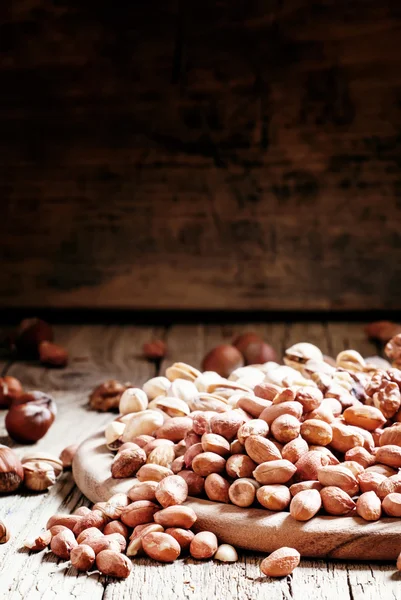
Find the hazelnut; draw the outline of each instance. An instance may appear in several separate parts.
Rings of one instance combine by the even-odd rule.
[[[242,355],[238,349],[234,346],[228,345],[220,345],[210,351],[204,358],[202,362],[202,369],[205,371],[214,371],[223,377],[228,377],[231,373],[231,372],[240,367],[244,366],[244,360]]]
[[[63,449],[60,455],[60,459],[62,463],[64,469],[68,469],[71,468],[73,460],[74,457],[79,445],[77,444],[72,444],[74,445],[70,445]]]
[[[29,539],[24,542],[24,547],[25,547],[32,551],[41,551],[47,547],[51,542],[53,536],[50,530],[47,530],[34,539]]]
[[[151,532],[142,537],[142,547],[147,555],[155,560],[163,562],[173,562],[179,555],[181,551],[180,545],[174,537],[166,533],[158,532]]]
[[[390,321],[386,321],[378,321],[367,324],[364,328],[365,333],[370,339],[377,340],[383,343],[387,342],[397,334],[401,333],[401,325]]]
[[[56,367],[65,367],[68,362],[68,352],[62,347],[52,342],[46,341],[42,341],[39,345],[39,355],[41,363],[47,366]]]
[[[22,320],[16,331],[15,344],[18,354],[23,357],[30,358],[38,358],[39,350],[40,343],[45,341],[52,342],[54,337],[52,327],[46,322],[37,318],[31,318]]]
[[[132,564],[129,558],[125,555],[112,550],[102,550],[96,557],[96,566],[102,574],[120,578],[127,578],[132,570]]]
[[[85,544],[80,544],[71,550],[70,555],[71,564],[79,571],[88,571],[93,565],[95,561],[96,556],[94,551],[89,545]]]
[[[105,412],[108,411],[118,411],[120,399],[125,390],[133,386],[129,383],[123,384],[113,379],[111,379],[101,384],[93,390],[89,397],[89,401],[90,407],[94,410]]]
[[[70,551],[78,545],[74,535],[71,531],[67,529],[62,531],[52,538],[51,542],[50,547],[53,553],[60,558],[67,560],[70,558]]]
[[[216,553],[218,546],[218,542],[217,538],[215,534],[209,531],[203,531],[195,535],[190,545],[190,553],[193,558],[198,559],[208,559],[212,557]]]
[[[13,440],[22,443],[34,443],[44,436],[54,421],[56,414],[56,406],[52,397],[39,391],[33,391],[33,392],[22,394],[12,404],[6,416],[5,421],[6,428],[8,433]]]
[[[149,360],[160,360],[166,356],[167,350],[167,346],[165,342],[161,340],[154,340],[143,344],[143,356]]]
[[[20,460],[13,450],[4,445],[0,445],[0,493],[9,493],[15,491],[20,485],[24,477],[24,471]]]
[[[254,332],[247,332],[237,336],[232,343],[239,351],[243,355],[246,350],[250,343],[262,343],[263,339],[259,335]],[[265,362],[267,361],[262,361]]]
[[[18,379],[10,376],[0,377],[0,408],[8,408],[16,397],[20,396],[23,392],[22,386]]]
[[[0,544],[3,544],[8,542],[10,538],[10,532],[7,526],[4,522],[0,520]]]
[[[260,341],[256,341],[248,344],[246,348],[243,353],[246,365],[258,364],[262,364],[271,361],[275,362],[277,359],[277,355],[274,349],[268,344]]]

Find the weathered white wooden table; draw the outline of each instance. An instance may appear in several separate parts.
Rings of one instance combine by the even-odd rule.
[[[31,553],[23,548],[24,539],[37,533],[53,513],[72,511],[81,504],[89,504],[74,484],[71,473],[65,473],[48,493],[39,495],[24,493],[0,498],[0,517],[7,521],[12,533],[10,542],[0,547],[0,598],[10,600],[44,600],[78,598],[94,600],[121,600],[226,599],[361,600],[395,600],[401,598],[401,573],[396,572],[394,564],[362,563],[304,560],[291,576],[278,580],[262,577],[258,566],[262,557],[243,552],[236,564],[226,565],[211,561],[199,562],[186,558],[171,565],[162,565],[143,559],[135,560],[131,576],[125,581],[111,580],[96,573],[89,576],[81,574],[49,553]],[[335,356],[340,350],[350,347],[357,349],[365,356],[376,354],[378,349],[365,338],[361,324],[317,322],[319,323],[203,325],[175,325],[167,327],[128,326],[56,326],[56,340],[68,348],[71,358],[69,366],[61,370],[49,370],[32,363],[2,363],[3,371],[20,378],[27,389],[41,389],[54,395],[58,405],[58,415],[55,423],[36,448],[58,454],[67,444],[79,442],[114,418],[110,413],[97,413],[87,410],[88,392],[97,384],[111,377],[139,385],[156,373],[155,365],[141,358],[142,343],[157,337],[168,342],[169,354],[161,369],[178,359],[199,367],[204,352],[218,343],[231,340],[234,333],[255,329],[274,345],[279,353],[296,341],[309,341],[318,345],[324,352]],[[21,455],[30,448],[12,444],[4,431],[4,410],[1,417],[0,442],[16,447]]]

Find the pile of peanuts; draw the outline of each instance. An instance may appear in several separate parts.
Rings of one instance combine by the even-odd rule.
[[[392,363],[378,357],[365,359],[355,350],[345,350],[334,359],[325,358],[319,348],[309,343],[297,343],[286,350],[282,365],[272,362],[237,368],[226,379],[212,371],[201,372],[186,363],[175,363],[161,376],[150,379],[141,388],[128,388],[120,398],[120,415],[105,428],[106,446],[116,453],[111,468],[112,478],[136,477],[127,496],[118,494],[106,503],[97,504],[90,513],[68,517],[80,521],[67,531],[63,530],[50,540],[53,552],[60,533],[68,537],[69,544],[77,544],[69,555],[73,564],[87,536],[96,535],[123,548],[128,536],[127,556],[113,548],[102,549],[96,556],[97,568],[106,575],[125,576],[129,573],[129,558],[141,550],[154,559],[172,561],[186,548],[194,558],[219,558],[217,539],[211,531],[194,534],[190,530],[196,519],[195,511],[183,505],[188,495],[205,497],[214,502],[231,503],[240,507],[258,506],[273,511],[287,511],[297,521],[306,521],[318,514],[339,516],[356,514],[367,521],[378,520],[383,514],[393,518],[401,515],[401,414],[401,334],[387,342],[386,353]],[[292,548],[281,548],[262,561],[261,570],[266,575],[277,576],[289,574],[299,564],[300,554]],[[235,549],[224,544],[221,555],[235,561]],[[121,569],[106,566],[112,553],[117,556]],[[58,521],[48,526],[67,526]]]

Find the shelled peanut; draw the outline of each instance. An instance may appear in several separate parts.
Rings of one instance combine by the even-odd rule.
[[[82,506],[71,515],[56,514],[47,521],[46,530],[39,534],[37,538],[25,541],[25,547],[33,551],[40,551],[49,546],[51,551],[59,558],[70,562],[78,571],[87,571],[95,566],[102,574],[120,578],[128,577],[132,569],[132,558],[144,555],[161,562],[173,562],[179,557],[188,553],[194,558],[201,560],[209,559],[216,555],[216,561],[233,562],[237,557],[235,549],[228,545],[218,546],[217,538],[213,532],[201,532],[196,534],[190,529],[196,521],[196,514],[191,508],[182,505],[188,495],[188,487],[184,479],[175,475],[170,475],[157,482],[146,482],[142,484],[138,479],[127,495],[122,493],[115,494],[106,502],[99,502],[90,509]]]
[[[401,359],[401,334],[387,344],[386,351],[394,366],[381,361],[366,360],[355,350],[345,350],[338,355],[333,366],[315,345],[307,343],[295,344],[284,353],[284,365],[272,362],[236,368],[227,379],[212,371],[201,372],[186,363],[176,363],[167,369],[165,375],[153,378],[140,388],[129,388],[121,395],[120,416],[107,426],[105,433],[108,448],[115,453],[111,475],[116,478],[137,477],[138,490],[134,499],[140,500],[139,486],[143,486],[143,501],[153,502],[156,495],[151,482],[158,483],[174,474],[185,481],[190,496],[205,496],[215,502],[232,503],[240,507],[258,506],[275,511],[289,511],[294,519],[304,521],[323,513],[340,516],[355,513],[365,520],[376,520],[383,516],[401,517],[401,433]]]

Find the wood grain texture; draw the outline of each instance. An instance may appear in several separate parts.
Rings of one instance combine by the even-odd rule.
[[[137,559],[129,580],[121,582],[103,577],[96,573],[86,576],[46,553],[33,554],[21,549],[24,539],[38,532],[54,512],[71,512],[87,500],[74,485],[71,474],[67,472],[48,493],[43,495],[21,494],[0,498],[0,516],[9,523],[13,536],[10,542],[0,548],[0,598],[6,600],[46,600],[86,598],[93,600],[147,600],[164,597],[168,600],[196,600],[230,598],[234,600],[264,600],[268,598],[284,600],[304,600],[308,597],[321,600],[397,600],[399,593],[400,578],[393,563],[361,562],[303,559],[300,566],[290,577],[278,580],[262,577],[259,568],[262,555],[240,550],[238,562],[232,565],[224,565],[210,561],[203,563],[186,558],[171,565],[160,565],[146,559]],[[181,357],[180,349],[199,366],[203,351],[213,344],[229,340],[234,333],[255,327],[269,338],[278,350],[285,348],[289,340],[299,341],[323,334],[334,353],[347,347],[349,338],[360,341],[354,347],[368,354],[376,353],[374,345],[363,346],[364,341],[360,336],[361,324],[323,323],[308,324],[247,324],[176,326],[164,329],[148,327],[110,326],[97,327],[59,326],[56,331],[56,338],[67,346],[71,355],[71,363],[66,370],[49,370],[34,364],[13,364],[9,371],[20,378],[27,387],[38,387],[56,395],[60,414],[47,436],[37,444],[38,449],[56,453],[66,444],[78,442],[104,425],[112,416],[86,410],[87,392],[104,378],[114,375],[140,384],[154,372],[154,367],[139,357],[142,342],[153,337],[164,337],[172,351],[164,366]],[[1,442],[11,443],[5,435],[2,411],[0,427]],[[21,455],[26,448],[17,447]]]
[[[3,265],[0,287],[0,306],[24,306],[211,309],[400,309],[401,221],[401,12],[395,0],[324,0],[263,0],[236,3],[207,0],[186,3],[179,0],[121,3],[117,11],[112,0],[52,3],[45,0],[16,0],[0,19],[2,96],[0,112],[3,216],[0,223]]]

